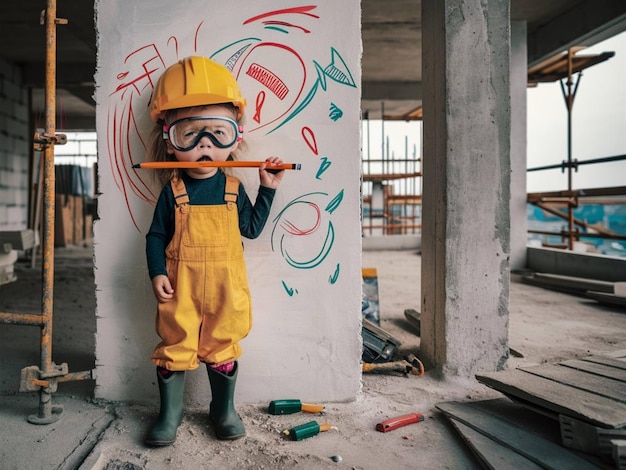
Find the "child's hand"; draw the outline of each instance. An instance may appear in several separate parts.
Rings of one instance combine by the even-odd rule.
[[[260,185],[266,187],[276,189],[279,185],[281,181],[284,176],[285,170],[282,170],[276,173],[268,172],[265,168],[265,164],[263,164],[259,167]],[[271,163],[276,165],[280,165],[284,162],[278,157],[271,157],[266,159],[266,162]]]
[[[174,291],[172,287],[168,277],[164,275],[156,275],[152,280],[152,285],[155,296],[159,303],[164,303],[168,302],[172,300],[174,296]]]

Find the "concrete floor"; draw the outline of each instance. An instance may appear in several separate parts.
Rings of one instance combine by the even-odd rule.
[[[339,428],[301,442],[289,442],[280,438],[280,430],[292,423],[296,416],[268,416],[265,403],[237,405],[248,430],[247,438],[232,442],[217,441],[206,423],[205,410],[188,410],[175,445],[165,449],[146,449],[142,443],[142,436],[156,412],[157,404],[152,408],[126,403],[110,403],[93,400],[94,381],[61,383],[52,403],[65,407],[61,418],[53,424],[33,425],[26,420],[29,415],[37,414],[39,400],[37,393],[18,393],[20,369],[39,363],[39,332],[37,327],[0,324],[0,469],[64,469],[259,468],[340,469],[481,468],[480,463],[435,406],[439,402],[502,398],[501,394],[473,380],[436,380],[427,373],[425,377],[364,374],[361,395],[352,403],[327,404],[325,420],[338,424]],[[510,347],[524,356],[509,359],[510,368],[626,349],[626,312],[591,301],[525,284],[515,279],[511,282],[510,305]],[[56,249],[54,348],[53,357],[57,362],[67,362],[71,372],[94,368],[95,299],[87,293],[93,292],[92,251],[90,246]],[[419,339],[404,317],[404,309],[419,307],[420,256],[414,251],[365,251],[362,266],[377,268],[381,309],[381,327],[402,341],[401,354],[419,353]],[[41,271],[20,260],[16,266],[18,281],[0,287],[0,312],[40,312]],[[382,434],[373,430],[376,421],[418,410],[426,416],[425,422],[405,427],[401,431]],[[330,456],[341,456],[341,462],[331,461]]]

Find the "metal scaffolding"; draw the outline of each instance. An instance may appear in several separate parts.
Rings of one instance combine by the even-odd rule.
[[[567,110],[567,159],[558,164],[529,168],[528,172],[560,168],[563,172],[567,172],[567,189],[560,191],[533,193],[527,194],[527,202],[566,222],[568,228],[558,231],[528,230],[529,234],[551,235],[562,238],[559,247],[572,250],[576,241],[582,238],[593,238],[626,241],[626,236],[596,225],[592,226],[585,221],[575,218],[574,212],[579,206],[590,203],[600,203],[605,205],[626,203],[626,186],[596,189],[584,189],[574,190],[572,186],[572,175],[580,166],[626,161],[626,154],[579,161],[572,157],[572,117],[574,101],[584,69],[605,61],[614,56],[614,52],[605,52],[598,54],[579,54],[583,47],[573,47],[528,69],[528,87],[543,83],[559,81]],[[381,103],[381,117],[382,142],[380,156],[371,158],[369,121],[368,116],[364,116],[367,139],[363,146],[362,169],[363,177],[363,236],[419,233],[422,227],[421,214],[422,197],[421,192],[421,158],[410,154],[405,144],[404,156],[396,157],[389,151],[388,138],[385,132],[385,123],[394,120],[422,120],[422,107],[400,116],[387,116]]]
[[[363,204],[362,231],[364,236],[377,235],[397,235],[420,234],[422,226],[421,222],[422,186],[421,158],[415,148],[411,154],[408,143],[408,137],[405,137],[404,154],[397,157],[389,150],[389,138],[386,134],[385,123],[388,118],[384,114],[384,107],[381,103],[381,114],[384,118],[381,122],[381,153],[379,157],[371,157],[369,121],[366,117],[364,122],[367,126],[367,134],[366,153],[362,155]]]
[[[572,180],[573,171],[577,171],[579,165],[584,164],[599,163],[607,161],[615,161],[624,157],[610,157],[593,161],[579,162],[572,158],[572,118],[574,101],[582,76],[582,70],[605,61],[614,56],[614,52],[605,52],[598,54],[577,54],[585,47],[570,47],[567,51],[556,55],[528,69],[528,80],[529,86],[533,86],[537,83],[559,81],[567,111],[567,160],[557,165],[530,169],[527,171],[536,171],[551,168],[559,168],[563,171],[567,171],[567,190],[558,194],[546,193],[528,194],[528,202],[535,205],[552,214],[567,220],[568,229],[559,233],[566,242],[569,250],[574,250],[574,243],[582,235],[576,226],[585,226],[581,221],[574,220],[574,210],[579,204],[579,197],[586,195],[585,190],[573,191]],[[623,188],[611,188],[597,194],[602,196],[611,195],[626,195]],[[553,207],[548,206],[555,203],[566,206],[566,215]],[[618,235],[612,234],[616,239],[620,239]]]
[[[57,365],[52,360],[53,304],[54,280],[54,231],[55,209],[55,188],[54,145],[66,143],[66,135],[56,134],[55,122],[56,114],[56,25],[67,24],[67,20],[56,18],[56,0],[48,0],[46,9],[41,13],[40,22],[46,27],[46,78],[45,97],[46,101],[45,112],[46,125],[44,132],[36,131],[34,138],[34,151],[43,151],[43,209],[42,240],[43,283],[42,290],[42,310],[40,314],[24,314],[0,312],[0,323],[39,326],[41,331],[40,342],[40,365],[27,367],[21,370],[20,392],[39,392],[39,405],[38,414],[27,417],[29,422],[35,424],[49,424],[58,420],[62,412],[62,405],[52,405],[52,394],[56,392],[58,383],[70,381],[92,379],[92,371],[86,371],[70,373],[67,363]]]

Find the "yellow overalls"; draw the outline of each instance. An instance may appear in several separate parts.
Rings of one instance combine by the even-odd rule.
[[[169,279],[174,289],[174,299],[166,303],[159,303],[156,321],[157,332],[161,339],[154,352],[152,362],[161,367],[174,371],[192,370],[199,366],[199,361],[217,365],[236,360],[242,354],[238,342],[248,334],[252,326],[251,303],[236,204],[239,182],[236,178],[227,176],[224,198],[226,204],[202,206],[189,204],[186,188],[182,179],[173,179],[171,183],[176,203],[175,216],[175,234],[166,249],[166,264]]]

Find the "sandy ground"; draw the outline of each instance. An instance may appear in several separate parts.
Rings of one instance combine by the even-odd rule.
[[[39,427],[26,422],[25,416],[37,410],[37,394],[18,394],[21,367],[39,363],[39,330],[31,326],[0,325],[0,449],[0,467],[4,469],[167,469],[217,468],[230,469],[382,469],[437,468],[466,469],[481,468],[480,464],[435,405],[447,401],[465,401],[504,398],[501,394],[473,380],[436,380],[427,372],[424,377],[395,375],[363,374],[361,394],[351,403],[328,403],[323,416],[300,414],[277,416],[267,414],[267,403],[237,405],[246,426],[247,437],[233,442],[217,441],[208,422],[206,409],[187,410],[175,444],[169,448],[149,449],[142,445],[144,433],[155,416],[159,404],[149,407],[123,403],[105,403],[92,400],[93,381],[61,383],[53,399],[65,407],[62,418],[54,424]],[[508,368],[626,349],[626,315],[617,308],[604,307],[595,302],[521,283],[513,278],[510,296],[510,346],[524,356],[508,360]],[[71,371],[90,370],[94,365],[95,300],[90,246],[56,249],[54,357],[70,364]],[[403,315],[406,308],[419,309],[420,255],[413,252],[363,252],[363,266],[377,268],[381,313],[381,327],[402,341],[400,355],[419,354],[419,338]],[[17,262],[18,281],[0,287],[0,312],[40,312],[41,271],[24,262]],[[287,439],[280,431],[311,420],[332,423],[336,428],[309,439],[294,442]],[[422,413],[426,420],[388,433],[376,432],[375,425],[382,420],[409,413]]]

